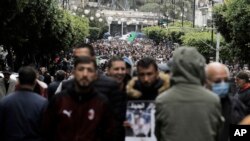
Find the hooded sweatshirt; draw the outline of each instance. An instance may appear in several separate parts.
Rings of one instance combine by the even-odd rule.
[[[172,71],[173,74],[172,77],[173,86],[169,89],[157,97],[156,102],[156,126],[155,133],[158,140],[159,141],[214,141],[218,139],[219,130],[222,125],[223,119],[221,112],[221,108],[219,98],[213,93],[203,87],[204,82],[205,78],[205,59],[196,49],[187,47],[183,47],[177,49],[174,53]]]

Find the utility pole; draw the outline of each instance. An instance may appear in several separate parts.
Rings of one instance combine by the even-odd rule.
[[[220,55],[219,57],[220,49],[220,34],[221,33],[217,32],[217,38],[216,51],[216,62],[220,62],[219,61]]]
[[[195,15],[196,5],[195,7],[196,3],[196,0],[194,0],[193,5],[193,28],[195,28]]]
[[[213,10],[212,10],[211,15],[211,28],[212,26],[211,35],[211,46],[213,46],[213,40],[214,36],[213,38],[214,34],[214,30],[213,27],[214,29],[213,15]],[[214,4],[214,0],[210,0],[212,3],[212,9],[213,9]]]
[[[182,0],[182,27],[183,29],[183,24],[184,20],[183,22],[184,18],[184,1]]]

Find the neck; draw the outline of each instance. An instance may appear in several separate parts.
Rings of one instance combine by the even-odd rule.
[[[78,86],[80,85],[76,84],[75,87],[76,92],[82,94],[88,93],[91,92],[92,88],[90,87],[83,87],[85,88]]]
[[[22,89],[27,89],[33,91],[34,87],[35,86],[27,85],[20,85],[19,88]]]

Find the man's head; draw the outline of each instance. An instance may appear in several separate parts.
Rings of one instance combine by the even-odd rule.
[[[229,70],[226,66],[222,64],[217,62],[214,62],[207,65],[205,70],[206,70],[207,83],[207,87],[220,96],[224,96],[228,94],[229,88],[229,74],[230,76]]]
[[[236,77],[235,81],[237,86],[241,88],[247,83],[249,83],[250,82],[249,78],[250,79],[248,74],[247,71],[240,71],[236,76]]]
[[[9,81],[11,73],[6,71],[3,72],[4,78],[5,81]]]
[[[95,57],[95,54],[93,46],[89,44],[79,44],[77,45],[76,45],[73,51],[73,56],[76,57],[88,56],[89,57]]]
[[[96,62],[93,58],[89,57],[86,57],[87,56],[83,57],[78,57],[75,59],[74,66],[73,74],[76,82],[78,86],[78,87],[83,88],[89,87],[97,77],[97,70],[96,72],[97,66]]]
[[[112,77],[116,79],[116,80],[120,85],[123,82],[126,74],[126,65],[122,58],[118,57],[114,57],[110,59],[108,63],[108,64],[107,68],[108,66],[107,74]]]
[[[58,70],[55,74],[55,77],[56,81],[63,81],[64,80],[66,76],[66,72],[62,70]]]
[[[138,61],[137,65],[137,69],[138,77],[139,81],[145,86],[148,87],[152,85],[157,80],[159,76],[158,67],[154,59],[147,57],[145,58],[144,58]]]
[[[26,87],[32,88],[33,89],[36,83],[36,77],[37,79],[36,71],[33,67],[27,66],[28,67],[24,67],[20,68],[19,72],[17,73],[19,74],[18,79],[20,86],[21,87],[25,86]]]

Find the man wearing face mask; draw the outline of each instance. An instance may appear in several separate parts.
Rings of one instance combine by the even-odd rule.
[[[229,128],[230,124],[238,124],[244,117],[246,113],[246,108],[243,103],[237,99],[230,96],[230,92],[229,91],[230,87],[229,80],[229,70],[226,66],[222,64],[217,62],[214,62],[207,65],[206,68],[207,84],[207,88],[217,94],[220,98],[222,109],[222,115],[223,115],[225,119],[225,123],[222,129],[221,130],[219,138],[220,141],[228,141],[229,139]]]

